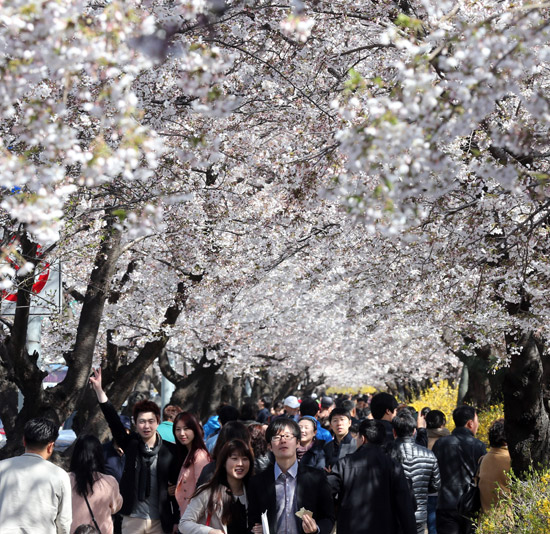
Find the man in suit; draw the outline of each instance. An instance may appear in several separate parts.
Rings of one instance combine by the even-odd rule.
[[[270,534],[330,534],[334,525],[335,517],[331,490],[324,471],[300,465],[297,460],[296,453],[301,435],[299,426],[295,421],[287,418],[279,418],[271,423],[266,432],[266,439],[275,459],[274,464],[261,473],[252,477],[247,491],[249,502],[249,523],[254,534],[263,534],[261,516],[266,511]],[[307,510],[300,519],[295,513],[303,509]]]

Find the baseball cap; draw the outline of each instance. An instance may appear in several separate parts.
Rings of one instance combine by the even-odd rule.
[[[300,404],[296,396],[289,396],[284,399],[283,404],[288,407],[293,409],[297,408],[301,405]]]

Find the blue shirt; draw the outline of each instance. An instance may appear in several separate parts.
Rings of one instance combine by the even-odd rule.
[[[298,467],[298,461],[296,461],[289,469],[286,474],[281,470],[276,462],[274,467],[276,496],[276,520],[277,530],[275,534],[299,534],[295,513],[297,510],[296,495],[296,491]]]
[[[206,439],[207,439],[215,432],[221,428],[221,425],[219,421],[219,417],[220,416],[216,415],[210,417],[203,427],[205,440]]]
[[[319,421],[317,424],[317,430],[316,437],[318,440],[322,440],[326,442],[327,443],[333,440],[334,439],[332,435],[329,430],[325,429],[321,425]]]
[[[175,438],[173,432],[173,422],[169,421],[164,421],[158,425],[157,430],[161,437],[163,441],[166,441],[171,443],[175,443]]]

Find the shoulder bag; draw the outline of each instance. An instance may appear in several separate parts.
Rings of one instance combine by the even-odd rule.
[[[99,527],[95,519],[93,512],[89,503],[86,495],[85,494],[84,498],[91,516],[92,520],[93,523],[99,534],[101,534],[100,528]]]

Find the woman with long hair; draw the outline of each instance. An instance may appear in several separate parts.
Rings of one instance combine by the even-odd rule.
[[[179,531],[183,534],[242,534],[248,532],[246,511],[248,504],[246,494],[246,485],[253,471],[253,455],[249,447],[244,441],[237,439],[232,439],[225,444],[218,455],[214,474],[210,481],[197,489],[179,523]]]
[[[197,486],[207,483],[212,477],[216,467],[216,459],[225,444],[232,439],[239,439],[245,442],[251,448],[250,437],[247,427],[240,421],[230,421],[223,425],[219,433],[213,450],[212,450],[210,463],[205,466],[197,482]]]
[[[203,431],[196,417],[189,412],[180,412],[175,418],[173,426],[173,430],[176,441],[177,466],[181,466],[175,490],[175,497],[179,506],[180,514],[182,516],[195,490],[198,479],[204,466],[209,463],[210,457],[205,445],[203,438]]]
[[[82,435],[76,440],[70,463],[70,475],[72,491],[72,517],[71,534],[82,524],[92,524],[103,534],[113,534],[113,525],[111,515],[116,513],[122,507],[122,497],[119,491],[119,484],[115,478],[105,474],[103,450],[100,442],[94,435]]]

